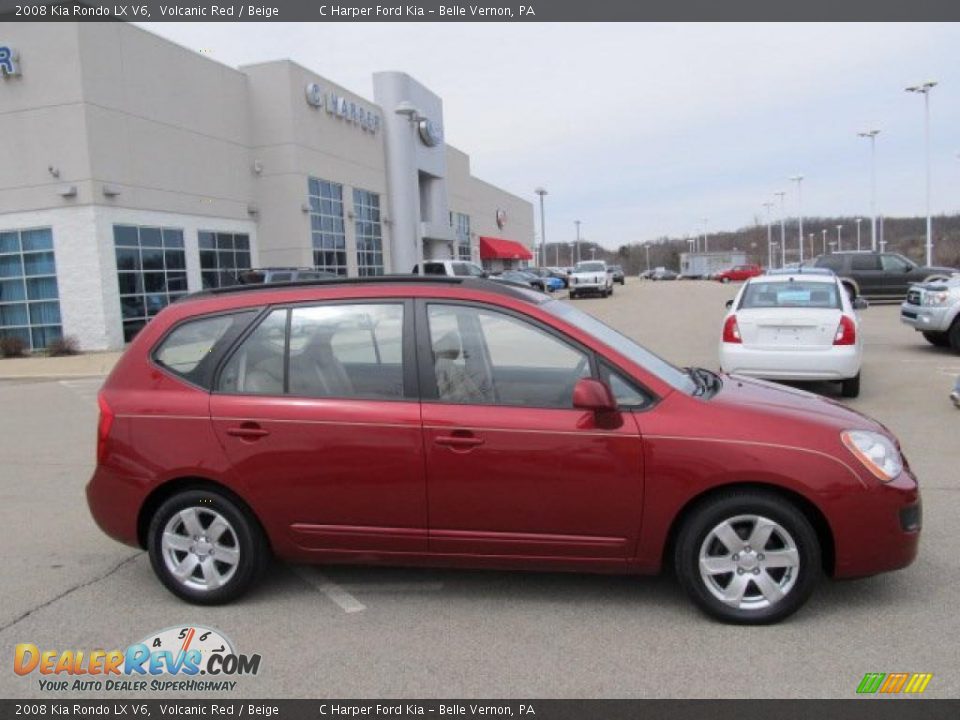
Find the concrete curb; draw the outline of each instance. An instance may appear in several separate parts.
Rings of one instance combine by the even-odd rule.
[[[0,380],[43,378],[53,379],[58,378],[98,377],[108,375],[121,355],[119,351],[118,352],[90,353],[64,357],[36,357],[0,359]]]

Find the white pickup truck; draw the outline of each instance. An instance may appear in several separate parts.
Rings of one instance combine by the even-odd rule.
[[[569,298],[574,299],[583,295],[595,293],[603,297],[608,297],[614,293],[613,270],[603,261],[582,261],[575,266],[569,277]]]
[[[949,280],[921,283],[910,286],[905,302],[902,303],[900,316],[902,322],[921,332],[926,340],[935,346],[951,348],[960,353],[960,274],[954,274]]]

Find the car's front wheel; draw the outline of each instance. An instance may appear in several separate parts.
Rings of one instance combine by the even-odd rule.
[[[148,532],[148,549],[152,567],[159,578],[172,593],[189,602],[200,604],[219,604],[229,602],[243,595],[262,575],[269,557],[266,541],[258,524],[247,512],[221,492],[198,488],[179,493],[166,500],[154,514]]]
[[[725,622],[741,624],[765,624],[780,621],[793,613],[808,599],[821,574],[821,551],[817,535],[806,517],[791,503],[775,494],[756,491],[734,491],[716,497],[698,506],[682,526],[675,548],[675,569],[680,582],[689,596],[703,611]]]
[[[950,347],[950,341],[948,333],[944,332],[933,332],[923,331],[922,334],[925,339],[931,344],[937,347]]]

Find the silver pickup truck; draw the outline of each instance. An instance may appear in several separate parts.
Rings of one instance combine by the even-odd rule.
[[[915,284],[909,287],[906,299],[901,306],[901,321],[921,332],[927,341],[938,347],[949,347],[960,353],[960,274],[954,274],[949,280]]]

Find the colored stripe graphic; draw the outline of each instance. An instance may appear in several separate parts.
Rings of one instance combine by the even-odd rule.
[[[890,694],[906,693],[913,694],[923,693],[933,677],[933,673],[866,673],[855,691],[859,694],[873,694],[877,693]]]
[[[876,693],[885,677],[885,673],[866,673],[856,691],[859,694],[871,694]]]

